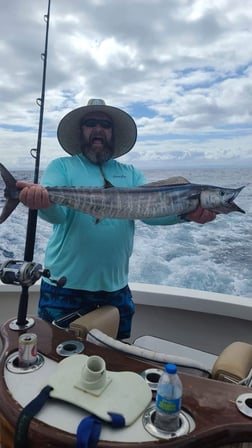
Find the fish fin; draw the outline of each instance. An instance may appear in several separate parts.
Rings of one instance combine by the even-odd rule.
[[[11,186],[16,188],[16,180],[4,165],[0,163],[0,171],[3,179],[6,185],[7,186]]]
[[[99,165],[99,168],[101,172],[104,182],[104,188],[110,188],[115,186],[109,181],[107,179],[104,173],[104,171],[102,165]]]
[[[104,188],[114,188],[114,185],[109,181],[105,178],[104,179]]]
[[[185,178],[181,176],[175,176],[167,179],[156,181],[143,185],[144,186],[158,186],[156,187],[171,185],[175,185],[190,184],[190,182]]]
[[[7,199],[7,200],[2,210],[2,212],[0,216],[0,224],[1,224],[10,216],[13,211],[17,206],[19,204],[19,200],[17,199]]]
[[[16,180],[12,175],[5,167],[4,165],[0,163],[0,172],[5,183],[6,187],[4,191],[4,195],[6,199],[6,201],[2,210],[2,212],[0,216],[0,224],[4,222],[10,215],[17,206],[19,202],[19,199],[17,195],[18,191],[17,187],[16,186]]]

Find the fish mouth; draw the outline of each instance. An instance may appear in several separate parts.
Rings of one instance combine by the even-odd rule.
[[[244,214],[247,213],[235,203],[233,202],[239,194],[244,187],[244,186],[241,187],[235,190],[231,197],[229,198],[227,202],[232,210],[240,212]]]

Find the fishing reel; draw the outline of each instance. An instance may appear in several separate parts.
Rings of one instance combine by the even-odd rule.
[[[50,278],[50,271],[47,269],[43,269],[41,264],[33,262],[29,262],[18,260],[10,260],[3,263],[0,267],[0,279],[3,283],[7,284],[11,284],[25,286],[29,287],[38,281],[42,276],[48,278],[54,283],[58,286],[63,287],[66,282],[66,277],[61,277],[58,281]]]

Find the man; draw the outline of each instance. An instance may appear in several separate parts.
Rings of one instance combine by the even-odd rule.
[[[97,224],[95,218],[69,208],[51,204],[45,186],[103,186],[107,180],[117,187],[134,187],[146,183],[143,174],[132,166],[120,163],[115,159],[131,150],[135,143],[137,135],[136,125],[132,117],[120,109],[106,105],[104,101],[92,99],[86,106],[75,109],[66,115],[59,124],[57,133],[58,139],[63,149],[71,155],[54,160],[50,163],[43,176],[41,186],[18,181],[17,186],[21,188],[20,200],[31,209],[39,209],[39,217],[53,224],[53,232],[49,239],[45,257],[45,268],[50,270],[52,278],[58,279],[64,275],[67,279],[66,285],[62,287],[56,286],[48,279],[42,280],[38,314],[41,318],[51,321],[62,317],[78,310],[83,314],[106,304],[117,306],[120,313],[120,324],[117,338],[122,339],[130,337],[132,317],[134,313],[134,305],[128,283],[129,259],[133,251],[134,224],[133,220],[105,219]],[[198,208],[195,212],[188,214],[185,219],[176,216],[145,220],[146,223],[153,225],[168,225],[192,220],[201,224],[215,219],[215,213]]]

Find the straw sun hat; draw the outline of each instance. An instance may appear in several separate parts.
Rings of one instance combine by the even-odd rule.
[[[80,141],[80,124],[85,115],[95,112],[104,112],[110,117],[113,123],[113,136],[115,145],[114,147],[115,151],[113,157],[116,158],[130,151],[136,142],[137,134],[137,130],[135,122],[130,115],[118,108],[106,105],[103,99],[90,99],[87,105],[73,110],[63,117],[58,126],[57,135],[59,142],[65,151],[72,155],[77,154],[81,152]]]

